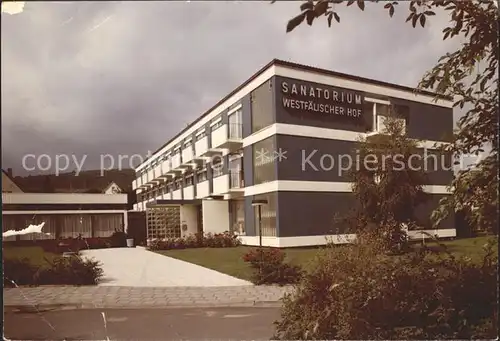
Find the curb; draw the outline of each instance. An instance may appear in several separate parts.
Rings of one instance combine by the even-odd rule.
[[[133,310],[140,309],[171,309],[194,308],[247,308],[251,307],[260,308],[278,308],[282,307],[281,302],[275,301],[265,301],[261,302],[255,302],[215,303],[205,303],[199,304],[191,303],[176,305],[161,304],[151,305],[104,304],[90,304],[86,303],[78,304],[40,304],[30,305],[26,304],[20,305],[4,305],[4,312],[25,313],[40,313],[52,311],[56,311],[79,310],[83,309],[87,310],[94,309],[129,309]]]

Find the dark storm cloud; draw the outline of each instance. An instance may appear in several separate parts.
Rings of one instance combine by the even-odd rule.
[[[298,2],[271,4],[264,2],[234,3],[226,2],[84,2],[80,3],[27,3],[22,14],[2,16],[2,120],[3,164],[20,170],[22,157],[26,154],[74,154],[81,158],[87,154],[85,168],[97,168],[100,154],[145,155],[148,151],[153,151],[273,58],[278,58],[411,86],[416,85],[419,79],[452,45],[441,41],[441,28],[446,18],[438,15],[427,29],[414,29],[404,23],[404,13],[390,20],[380,5],[368,6],[364,13],[354,8],[342,8],[342,21],[329,30],[325,22],[309,27],[304,26],[289,34],[285,34],[286,21],[298,11]]]

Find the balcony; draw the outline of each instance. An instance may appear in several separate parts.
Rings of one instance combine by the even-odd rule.
[[[161,163],[154,168],[154,177],[153,181],[156,183],[159,183],[165,180],[165,179],[161,177],[162,173],[162,170]]]
[[[178,189],[178,190],[173,191],[172,196],[172,200],[182,200],[182,189]]]
[[[138,177],[138,188],[143,189],[148,188],[148,177],[147,173],[143,173],[139,179]]]
[[[172,177],[173,175],[174,174],[170,173],[171,169],[171,162],[170,158],[165,160],[161,163],[161,173],[160,178],[166,179]]]
[[[149,185],[154,185],[155,183],[154,169],[149,169],[151,170],[148,170],[146,174],[147,174],[147,180],[146,184]]]
[[[221,195],[225,194],[229,192],[229,176],[228,174],[224,174],[212,179],[214,180],[213,181],[212,195]]]
[[[172,156],[171,161],[171,168],[173,169],[177,169],[181,164],[181,154],[182,153],[178,152],[176,154]]]
[[[224,124],[212,132],[212,149],[229,149],[229,151],[234,151],[242,148],[242,123],[230,123],[228,124]]]
[[[182,150],[182,162],[183,164],[187,164],[192,161],[193,161],[194,155],[194,151],[192,145],[190,145]]]
[[[195,199],[194,191],[194,187],[195,186],[191,185],[184,188],[183,189],[183,199],[186,200],[191,200]]]
[[[242,173],[238,171],[234,171],[217,177],[213,179],[213,186],[212,195],[223,195],[228,194],[232,197],[236,197],[240,196],[244,194],[244,185],[242,175]]]
[[[173,175],[174,177],[180,174],[183,170],[181,167],[181,153],[178,153],[171,157],[171,165],[170,169],[168,173]]]
[[[204,155],[205,156],[209,149],[208,142],[208,138],[209,137],[205,136],[195,142],[195,152],[194,159],[197,160],[203,160]]]
[[[196,188],[196,198],[199,199],[205,198],[209,196],[210,195],[209,188],[209,182],[210,181],[207,180],[197,183]]]

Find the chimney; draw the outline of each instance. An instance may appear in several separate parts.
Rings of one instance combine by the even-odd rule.
[[[13,178],[13,172],[12,168],[8,168],[7,171],[8,176],[11,178]]]

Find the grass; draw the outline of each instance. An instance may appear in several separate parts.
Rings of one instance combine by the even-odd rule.
[[[3,259],[20,259],[27,258],[33,265],[40,266],[46,265],[47,263],[46,259],[51,260],[58,255],[47,252],[45,252],[41,246],[9,246],[7,247],[3,247]]]
[[[243,255],[255,247],[240,246],[232,248],[203,248],[157,251],[158,253],[205,267],[239,278],[246,280],[250,280],[252,271],[249,265],[242,260]],[[468,256],[473,260],[478,261],[483,254],[482,247],[490,237],[478,237],[474,238],[460,239],[443,242],[451,253],[457,256]],[[309,248],[296,248],[284,249],[286,256],[286,261],[302,266],[306,271],[312,264],[314,259],[325,247],[311,247]],[[435,242],[428,242],[427,245],[432,247],[437,246]],[[340,248],[345,246],[337,246]]]
[[[450,252],[457,257],[466,256],[470,257],[474,261],[480,261],[484,253],[482,246],[494,237],[488,236],[482,236],[480,237],[459,239],[451,241],[444,241],[443,244],[445,244],[449,252]],[[437,247],[436,243],[431,242],[427,244],[431,248]],[[498,258],[498,248],[495,246],[494,250]],[[498,240],[496,237],[496,241],[498,244]]]

